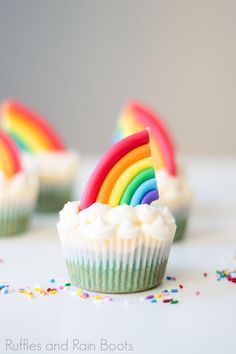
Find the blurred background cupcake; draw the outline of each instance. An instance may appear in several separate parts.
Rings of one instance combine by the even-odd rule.
[[[22,153],[23,163],[27,170],[36,172],[38,176],[40,188],[37,203],[36,210],[42,212],[58,212],[68,200],[73,199],[74,183],[77,177],[78,165],[78,156],[75,152],[67,150],[63,143],[49,123],[41,117],[16,101],[8,100],[1,105],[1,126],[15,141]]]
[[[25,171],[23,167],[19,150],[12,139],[2,131],[0,131],[0,236],[7,236],[23,232],[27,230],[31,219],[32,213],[34,209],[38,191],[38,181],[36,175]]]
[[[150,131],[150,141],[152,157],[155,168],[160,198],[157,204],[168,206],[172,212],[175,218],[177,226],[175,237],[175,241],[182,239],[186,235],[186,230],[192,198],[192,192],[186,178],[183,166],[178,161],[178,159],[173,141],[168,129],[162,119],[155,113],[139,102],[130,102],[125,108],[120,116],[114,136],[114,140],[117,141],[124,137],[142,130],[147,127]]]

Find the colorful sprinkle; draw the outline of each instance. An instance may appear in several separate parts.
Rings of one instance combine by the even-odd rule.
[[[152,303],[156,303],[159,302],[155,299],[151,299],[150,303],[151,302]]]
[[[154,298],[154,295],[149,295],[145,297],[145,300],[149,300]]]
[[[93,296],[94,301],[95,300],[99,300],[98,301],[103,299],[102,296],[98,295],[97,295]]]
[[[219,281],[223,279],[227,279],[229,282],[234,283],[236,284],[236,269],[234,269],[230,271],[228,270],[223,270],[221,271],[217,270],[216,272],[217,276],[217,280]]]
[[[171,298],[169,299],[163,299],[162,302],[164,303],[168,303],[174,300]]]
[[[104,296],[103,300],[106,302],[114,301],[112,300],[114,299],[110,296]]]
[[[180,302],[177,300],[173,300],[169,303],[174,304],[176,304]]]
[[[66,287],[70,287],[72,285],[70,284],[72,283],[68,282],[63,285]]]

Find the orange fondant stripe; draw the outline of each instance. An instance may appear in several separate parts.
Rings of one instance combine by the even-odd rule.
[[[0,140],[0,170],[2,170],[5,176],[8,177],[12,177],[14,174],[14,167],[12,159],[10,152],[2,142]]]
[[[45,135],[45,133],[35,124],[26,117],[19,114],[15,112],[13,113],[5,113],[5,125],[9,131],[14,133],[21,138],[25,143],[25,144],[30,146],[34,151],[35,149],[31,141],[33,138],[35,145],[37,145],[39,150],[53,150],[54,148],[53,142],[51,141],[49,136]]]
[[[129,167],[136,162],[150,156],[150,149],[149,144],[145,144],[136,148],[128,153],[117,162],[110,171],[104,180],[97,197],[96,201],[101,203],[108,204],[109,198],[114,185],[122,173]]]

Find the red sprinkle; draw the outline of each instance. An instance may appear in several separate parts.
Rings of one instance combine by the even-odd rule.
[[[206,272],[203,274],[205,278],[206,277],[207,277],[208,274]]]
[[[161,300],[164,302],[162,303],[168,303],[174,300],[173,299],[173,298],[169,299],[165,299]]]
[[[183,289],[184,288],[182,284],[180,284],[179,287],[181,289]]]

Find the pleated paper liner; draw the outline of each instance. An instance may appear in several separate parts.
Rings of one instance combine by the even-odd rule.
[[[31,220],[34,207],[34,204],[32,205],[27,206],[23,205],[15,205],[15,206],[11,204],[3,208],[2,206],[0,209],[0,237],[4,237],[13,235],[25,232],[28,228]]]
[[[172,243],[172,239],[162,240],[157,240],[153,239],[148,236],[141,236],[130,239],[125,239],[114,237],[108,240],[91,239],[83,237],[78,237],[75,232],[70,234],[59,225],[58,228],[66,261],[67,268],[70,278],[74,285],[79,287],[98,292],[113,293],[127,293],[147,290],[156,286],[161,282],[164,276],[168,259],[170,248]]]
[[[51,213],[56,213],[60,211],[63,207],[66,202],[73,199],[73,192],[74,188],[73,183],[69,184],[42,183],[41,181],[40,185],[38,198],[36,207],[36,211],[40,212]]]

